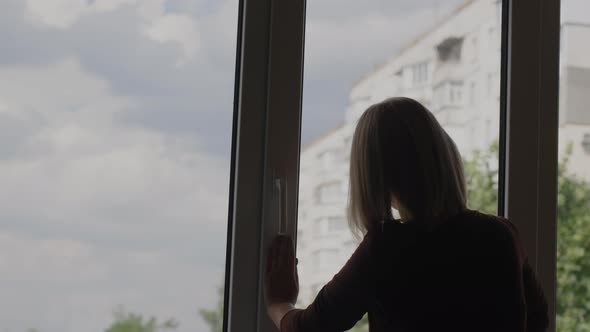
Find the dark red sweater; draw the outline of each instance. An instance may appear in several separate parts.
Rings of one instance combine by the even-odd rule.
[[[544,295],[527,260],[515,226],[505,219],[468,210],[440,224],[433,229],[428,229],[417,220],[402,224],[396,221],[386,222],[382,230],[368,233],[347,263],[319,293],[313,303],[303,310],[291,310],[281,321],[281,332],[317,332],[345,331],[351,328],[368,312],[370,332],[437,332],[444,331],[463,332],[546,331],[548,324],[548,310]]]

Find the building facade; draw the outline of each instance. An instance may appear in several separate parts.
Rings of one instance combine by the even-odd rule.
[[[406,96],[416,99],[428,107],[456,143],[463,156],[468,157],[474,150],[485,150],[498,138],[499,125],[501,65],[501,2],[496,0],[469,0],[433,28],[415,39],[391,58],[357,82],[351,89],[343,123],[303,148],[301,158],[298,228],[298,248],[300,283],[300,303],[305,304],[311,302],[319,290],[344,264],[358,244],[348,227],[346,216],[346,205],[348,194],[348,174],[351,140],[356,121],[368,106],[392,96]],[[566,147],[571,147],[570,170],[585,179],[590,179],[590,98],[590,44],[586,43],[590,38],[590,13],[587,22],[563,20],[560,71],[560,155],[564,154]]]

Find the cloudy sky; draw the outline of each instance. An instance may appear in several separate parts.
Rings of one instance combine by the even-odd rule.
[[[0,230],[0,332],[22,332],[35,327],[41,332],[102,332],[112,320],[112,311],[120,305],[131,311],[164,318],[175,317],[180,323],[179,332],[207,332],[206,325],[199,319],[198,309],[216,306],[216,289],[223,277],[237,10],[236,0],[1,0],[0,24]],[[350,86],[362,74],[391,55],[406,41],[457,5],[462,0],[370,0],[309,0],[304,99],[304,141],[312,138],[341,122]]]

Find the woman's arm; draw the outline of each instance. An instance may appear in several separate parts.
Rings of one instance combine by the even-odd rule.
[[[291,310],[295,309],[294,305],[297,299],[299,288],[298,284],[297,263],[295,256],[293,240],[290,237],[281,235],[276,237],[273,241],[266,257],[264,281],[264,293],[267,306],[267,313],[274,322],[276,326],[280,328],[280,323],[283,317]]]
[[[371,277],[375,275],[373,257],[371,257],[372,237],[367,235],[347,263],[319,293],[313,303],[303,310],[294,308],[293,304],[297,298],[281,297],[276,295],[282,286],[289,293],[295,289],[295,280],[291,277],[296,270],[293,265],[281,265],[287,270],[280,273],[273,271],[272,265],[279,264],[275,255],[281,253],[280,246],[271,249],[266,262],[272,266],[266,270],[270,273],[265,286],[267,295],[267,308],[270,316],[282,332],[344,331],[353,327],[369,309],[375,295],[373,282]],[[294,255],[292,251],[282,249],[284,253],[293,257],[285,257],[286,262],[294,261]],[[282,276],[283,280],[273,280],[273,276]]]

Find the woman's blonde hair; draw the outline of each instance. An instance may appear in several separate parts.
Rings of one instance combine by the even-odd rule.
[[[359,120],[353,137],[350,161],[350,186],[348,208],[348,217],[351,228],[355,233],[364,233],[380,226],[386,220],[393,219],[391,205],[393,196],[415,220],[433,221],[454,215],[466,208],[466,191],[462,160],[454,143],[435,118],[421,103],[409,98],[391,98],[367,108]]]

